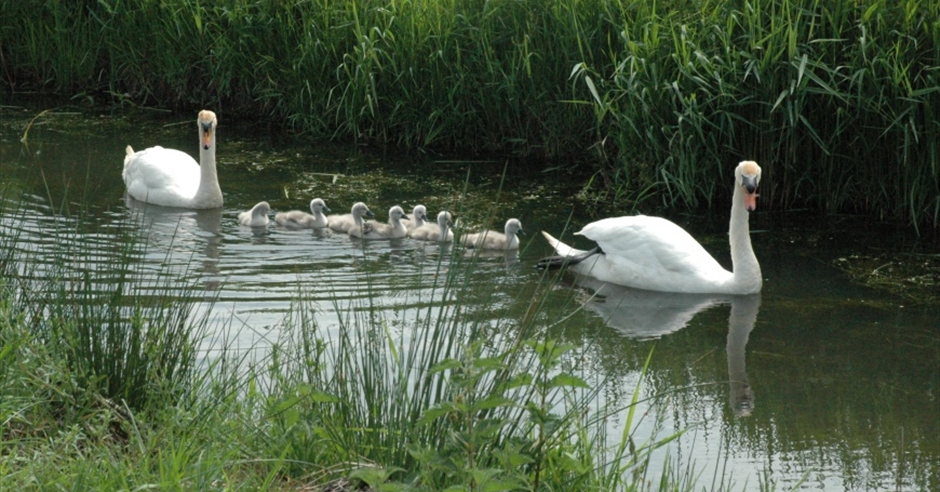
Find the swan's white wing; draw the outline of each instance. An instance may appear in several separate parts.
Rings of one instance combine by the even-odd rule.
[[[198,189],[201,177],[199,164],[188,154],[174,149],[167,149],[157,146],[140,151],[126,157],[127,161],[124,168],[124,179],[128,194],[137,199],[151,203],[168,206],[181,206],[195,195]]]
[[[695,239],[679,226],[663,218],[643,216],[630,216],[605,219],[588,224],[578,233],[598,243],[604,253],[605,264],[603,269],[595,268],[591,275],[604,280],[645,289],[681,292],[699,290],[691,286],[725,282],[731,275]],[[628,279],[638,279],[635,283]]]

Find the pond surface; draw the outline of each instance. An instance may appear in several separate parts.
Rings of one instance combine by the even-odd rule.
[[[118,260],[120,243],[131,238],[145,251],[135,266],[139,271],[198,284],[214,319],[230,328],[217,336],[231,346],[261,351],[276,339],[293,302],[302,295],[315,301],[319,326],[337,331],[344,313],[365,303],[378,306],[395,329],[404,330],[430,306],[442,302],[437,278],[466,252],[410,240],[360,242],[338,234],[270,227],[254,229],[237,225],[236,214],[265,199],[275,211],[304,208],[312,197],[322,197],[336,214],[362,199],[384,220],[389,206],[425,204],[432,216],[442,209],[454,211],[464,231],[518,217],[527,231],[520,253],[479,258],[466,284],[491,294],[460,299],[467,310],[484,319],[517,316],[520,302],[546,281],[533,263],[551,251],[538,232],[543,229],[560,235],[570,219],[569,232],[594,218],[576,198],[585,178],[570,174],[561,162],[547,173],[494,160],[383,155],[370,149],[306,143],[256,123],[229,121],[220,110],[218,160],[225,205],[223,210],[194,212],[153,207],[126,199],[120,174],[126,144],[139,149],[158,144],[196,154],[195,116],[142,111],[102,115],[58,110],[30,121],[43,109],[27,102],[0,109],[1,232],[40,265],[65,248],[76,252],[76,267],[102,272]],[[798,211],[760,210],[751,215],[752,238],[766,280],[761,295],[740,297],[661,295],[566,278],[550,291],[545,316],[566,320],[550,326],[552,336],[580,346],[588,379],[603,387],[603,400],[629,402],[648,354],[654,349],[651,367],[641,382],[643,396],[660,395],[642,408],[649,413],[640,423],[637,436],[689,431],[657,455],[659,465],[673,459],[699,473],[699,488],[729,482],[734,490],[756,490],[770,480],[780,489],[863,490],[940,490],[940,310],[934,283],[909,296],[861,285],[842,268],[861,259],[898,258],[935,261],[940,248],[900,231],[849,218],[822,218]],[[727,212],[720,205],[709,215],[664,214],[690,230],[721,263],[728,265]],[[623,416],[611,420],[611,430],[621,424]],[[29,126],[27,143],[19,141]]]

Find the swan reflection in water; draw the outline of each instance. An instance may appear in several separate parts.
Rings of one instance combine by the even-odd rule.
[[[761,294],[741,295],[678,294],[634,289],[600,281],[590,277],[579,277],[575,284],[594,293],[584,301],[585,308],[601,317],[607,325],[627,337],[646,340],[659,338],[682,329],[700,312],[718,305],[731,305],[731,310],[726,347],[730,388],[730,404],[735,414],[740,417],[750,416],[754,407],[754,397],[746,375],[745,350],[749,335],[755,326],[761,299]]]
[[[137,221],[142,232],[150,246],[157,246],[154,252],[159,255],[168,255],[172,250],[187,255],[196,261],[201,260],[201,272],[206,274],[206,287],[211,290],[219,289],[219,253],[222,236],[220,231],[223,209],[194,210],[165,207],[144,202],[125,194],[125,201],[131,220]]]

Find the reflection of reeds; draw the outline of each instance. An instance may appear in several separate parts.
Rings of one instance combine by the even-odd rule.
[[[710,202],[727,191],[728,168],[745,157],[765,165],[763,196],[778,205],[809,204],[826,211],[861,211],[935,226],[940,215],[938,125],[937,2],[873,2],[801,0],[623,2],[606,0],[556,0],[545,3],[411,0],[404,2],[287,2],[170,0],[161,2],[3,2],[3,76],[12,87],[39,86],[70,93],[100,89],[137,105],[225,107],[281,119],[312,135],[379,141],[402,146],[490,151],[562,158],[590,155],[616,197],[693,205]]]

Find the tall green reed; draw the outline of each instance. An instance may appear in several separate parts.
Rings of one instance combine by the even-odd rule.
[[[257,365],[269,369],[251,373],[267,424],[256,428],[265,447],[259,454],[283,453],[286,473],[320,485],[346,476],[374,486],[400,486],[416,490],[440,490],[458,485],[470,490],[564,489],[569,490],[607,490],[623,486],[647,466],[650,451],[669,440],[635,443],[610,450],[605,423],[610,414],[623,410],[597,406],[597,390],[577,371],[578,348],[555,341],[548,334],[553,323],[550,279],[534,293],[526,290],[511,301],[513,317],[480,316],[467,307],[505,305],[496,290],[472,288],[465,282],[482,260],[478,257],[454,254],[428,266],[436,279],[421,315],[405,326],[376,313],[385,311],[368,299],[333,308],[343,314],[335,334],[316,321],[316,298],[331,298],[326,291],[302,292],[280,331],[284,336],[268,361]]]
[[[616,190],[621,199],[699,207],[727,197],[727,171],[736,160],[753,158],[765,165],[764,199],[775,207],[810,206],[826,212],[860,212],[936,226],[940,216],[937,99],[937,3],[909,0],[900,3],[803,0],[682,1],[560,0],[544,3],[405,0],[355,2],[232,0],[221,2],[108,0],[91,3],[30,1],[3,3],[0,12],[9,22],[0,32],[2,75],[11,90],[39,88],[69,93],[107,90],[121,103],[181,107],[210,106],[229,113],[263,114],[311,135],[441,151],[489,152],[575,162],[602,177],[593,182]]]
[[[8,236],[5,230],[0,247],[3,251],[4,289],[7,312],[21,321],[11,333],[42,344],[51,357],[63,362],[71,391],[97,397],[137,410],[173,403],[189,392],[197,358],[196,348],[208,325],[207,314],[195,315],[194,303],[184,300],[195,293],[195,285],[179,285],[177,278],[187,278],[185,274],[156,277],[135,268],[144,254],[140,245],[146,243],[127,228],[109,238],[110,251],[90,252],[82,241],[75,241],[76,222],[65,220],[53,234],[56,246],[50,251],[37,251],[19,244],[17,235]],[[76,396],[63,391],[62,396],[69,400]]]
[[[844,211],[875,212],[883,218],[906,217],[912,224],[937,224],[939,178],[936,141],[937,57],[931,19],[937,19],[937,6],[913,2],[891,5],[875,2],[869,5],[811,1],[754,1],[729,4],[701,2],[694,16],[675,10],[631,18],[624,12],[622,49],[612,51],[613,70],[587,66],[575,74],[590,85],[602,136],[613,140],[619,149],[633,149],[619,155],[619,165],[629,175],[652,165],[659,175],[648,178],[661,187],[663,203],[693,205],[730,193],[724,184],[733,162],[750,157],[764,164],[763,197],[783,207],[810,204],[829,213]]]

